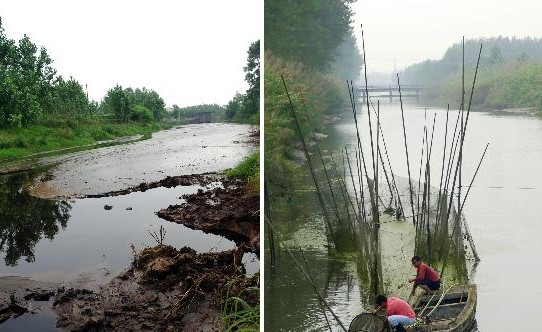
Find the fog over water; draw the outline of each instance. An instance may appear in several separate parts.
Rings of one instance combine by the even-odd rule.
[[[463,36],[467,39],[483,37],[529,37],[538,38],[542,37],[542,27],[539,14],[542,10],[542,2],[529,0],[507,1],[469,1],[465,0],[451,1],[435,1],[429,0],[407,1],[386,0],[380,1],[359,0],[352,5],[354,13],[354,29],[361,50],[361,23],[364,28],[368,70],[389,73],[403,69],[412,64],[421,62],[427,59],[440,59],[452,44],[460,42]]]

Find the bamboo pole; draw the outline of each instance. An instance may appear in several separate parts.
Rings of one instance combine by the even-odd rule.
[[[294,119],[295,124],[300,136],[303,148],[304,153],[315,185],[318,198],[321,207],[324,214],[324,219],[328,228],[331,237],[335,245],[338,245],[338,240],[335,235],[333,228],[330,221],[329,215],[321,195],[322,191],[318,182],[312,163],[311,159],[308,153],[308,149],[305,142],[298,118],[296,113],[284,79],[282,75],[281,76],[282,81],[286,92],[292,114]]]
[[[372,128],[371,113],[369,110],[369,100],[368,87],[367,72],[366,53],[365,48],[363,27],[361,24],[362,40],[363,57],[364,71],[365,82],[366,96],[366,102],[368,118],[369,131],[371,150],[373,173],[373,177],[376,173],[375,157],[374,146]],[[373,187],[368,183],[371,201],[373,222],[376,224],[379,224],[378,200],[376,198],[379,192],[373,193]],[[375,185],[376,188],[377,181]]]
[[[406,134],[406,131],[404,115],[404,111],[403,107],[401,90],[400,85],[399,75],[397,73],[397,80],[399,93],[401,110],[403,130],[406,156],[407,166],[408,177],[410,197],[410,201],[411,205],[413,222],[415,225],[417,224],[416,215],[414,211],[413,193],[412,189],[410,169],[408,150],[408,146]]]
[[[461,140],[459,144],[460,146],[460,157],[462,153],[462,149],[464,142],[465,134],[469,118],[472,101],[473,93],[478,71],[481,54],[482,48],[481,44],[478,56],[477,64],[475,70],[473,82],[468,106],[466,118],[464,124],[462,125],[463,129],[461,135]],[[462,160],[458,160],[456,167],[452,189],[452,194],[449,196],[453,197],[453,189],[455,185],[456,178],[461,161]],[[445,255],[441,272],[441,276],[442,276],[449,251],[450,247],[448,244],[448,248]],[[458,223],[455,223],[452,232],[452,239],[455,232]],[[452,199],[450,199],[450,204],[448,210],[450,210],[451,204]],[[461,211],[459,209],[458,213],[459,217],[461,215]],[[449,211],[448,212],[447,219],[449,215]],[[457,208],[460,209],[460,206]]]

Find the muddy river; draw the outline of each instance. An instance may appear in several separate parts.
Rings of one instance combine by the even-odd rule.
[[[161,226],[165,229],[164,242],[178,248],[189,246],[199,252],[220,251],[235,248],[235,243],[222,237],[187,228],[158,218],[154,212],[173,204],[182,204],[182,195],[195,193],[202,188],[198,185],[180,186],[172,188],[157,188],[120,196],[93,198],[84,198],[85,195],[102,194],[135,186],[143,182],[157,181],[169,176],[221,171],[234,166],[256,147],[249,136],[251,129],[249,125],[225,124],[199,124],[183,126],[155,133],[151,139],[44,159],[41,163],[55,165],[44,173],[30,171],[1,175],[0,212],[0,288],[9,289],[15,282],[14,276],[44,282],[62,283],[67,286],[82,286],[91,288],[107,281],[130,264],[132,257],[132,244],[137,249],[158,244],[152,234],[159,234]],[[251,254],[244,258],[249,273],[257,271],[260,265]],[[0,329],[6,329],[13,323],[8,320]],[[32,195],[24,190],[30,183]],[[21,319],[19,324],[25,324],[25,319]],[[219,185],[214,182],[207,187]]]
[[[491,144],[469,195],[464,210],[481,261],[478,265],[467,259],[469,281],[478,284],[478,298],[475,331],[528,331],[537,329],[539,323],[537,318],[539,297],[542,291],[538,284],[538,277],[542,271],[542,264],[537,256],[542,250],[540,238],[542,231],[538,209],[542,202],[542,176],[539,171],[542,158],[542,119],[513,110],[506,112],[477,112],[470,115],[465,143],[463,175],[464,183],[470,181],[486,144]],[[355,315],[372,307],[373,294],[364,286],[366,280],[355,258],[337,255],[328,249],[320,213],[301,213],[297,207],[293,212],[275,214],[285,219],[276,221],[289,233],[287,243],[296,254],[303,255],[315,278],[315,282],[346,328]],[[321,331],[327,329],[326,319],[308,282],[302,277],[285,252],[280,251],[275,272],[270,271],[267,254],[265,265],[265,328],[274,331]],[[427,117],[422,107],[406,106],[405,111],[411,168],[417,179],[420,161],[423,127],[426,122],[431,129],[434,113],[436,118],[434,148],[432,159],[439,166],[441,161],[446,111],[442,109],[427,109]],[[385,135],[388,152],[396,175],[406,178],[407,173],[400,108],[398,104],[381,104],[381,124]],[[328,143],[330,150],[355,145],[356,132],[352,120],[334,125]],[[284,209],[303,206],[303,210],[319,211],[314,193],[300,187],[288,205],[277,207]],[[407,258],[403,266],[394,267],[406,275],[413,274],[413,270]],[[408,297],[409,287],[405,277],[404,288],[395,289],[398,296]],[[365,111],[359,115],[360,128],[368,128],[368,118]],[[334,331],[341,329],[328,313]],[[432,175],[433,183],[438,183],[440,171]],[[370,151],[369,143],[365,134],[365,151]],[[404,252],[403,257],[411,257],[415,252]],[[305,184],[310,184],[310,179],[306,179]],[[402,231],[390,230],[396,234]]]

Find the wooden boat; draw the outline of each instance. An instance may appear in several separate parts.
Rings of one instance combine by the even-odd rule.
[[[472,284],[460,285],[442,289],[433,295],[422,295],[417,298],[414,303],[413,308],[417,315],[417,320],[415,325],[405,327],[408,332],[459,332],[471,330],[475,322],[475,315],[477,299],[477,292],[476,285]],[[368,313],[362,313],[354,318],[349,327],[349,332],[368,332],[379,331],[384,325],[386,318]]]
[[[464,285],[459,285],[448,288],[443,288],[433,295],[423,295],[418,297],[414,303],[413,308],[419,318],[423,319],[423,323],[415,324],[419,326],[408,327],[407,331],[412,332],[417,331],[438,332],[452,332],[469,331],[475,323],[475,317],[477,298],[477,289],[475,284],[468,284]]]

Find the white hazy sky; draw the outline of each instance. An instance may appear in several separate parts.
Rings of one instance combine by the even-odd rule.
[[[504,37],[542,37],[542,1],[532,0],[519,0],[511,1],[489,0],[359,0],[351,7],[355,12],[355,33],[361,46],[361,22],[364,30],[368,70],[390,73],[395,72],[394,65],[399,71],[411,64],[430,59],[440,59],[451,45],[460,41],[464,35],[466,39],[485,37],[496,37],[500,35]]]
[[[66,79],[72,76],[83,85],[87,84],[90,98],[98,101],[117,83],[125,87],[154,89],[168,105],[177,104],[181,107],[205,103],[226,104],[234,95],[236,91],[243,92],[249,87],[244,80],[243,68],[246,64],[248,46],[263,35],[263,0],[195,0],[191,1],[147,0],[86,0],[82,1],[64,0],[0,0],[0,15],[7,38],[18,40],[26,33],[38,47],[44,46],[53,60],[53,67]]]

